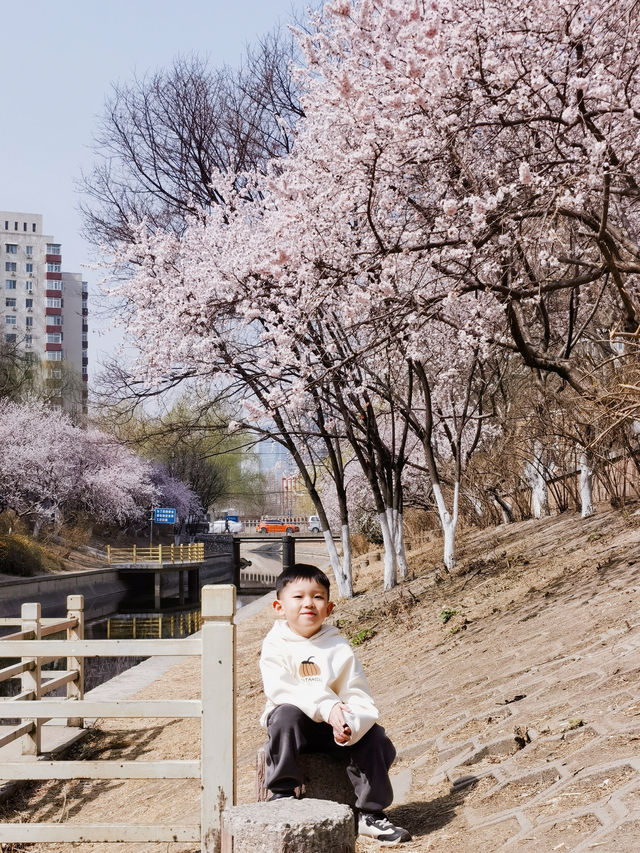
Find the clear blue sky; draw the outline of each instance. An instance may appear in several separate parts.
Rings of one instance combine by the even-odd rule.
[[[207,57],[212,65],[237,64],[245,46],[272,29],[278,21],[288,24],[294,11],[302,12],[308,4],[302,0],[143,0],[25,0],[2,3],[2,46],[0,50],[0,72],[3,83],[3,117],[0,128],[0,209],[44,214],[44,230],[63,244],[64,270],[82,272],[93,294],[99,274],[82,266],[92,261],[91,248],[80,237],[79,197],[73,181],[92,163],[91,144],[96,125],[112,83],[128,81],[135,75],[170,65],[176,56],[195,53]],[[100,357],[113,348],[112,337],[97,335],[97,321],[90,339],[90,380],[95,374]]]

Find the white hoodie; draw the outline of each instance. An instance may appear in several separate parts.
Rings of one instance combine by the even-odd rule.
[[[349,644],[335,627],[324,625],[311,637],[305,638],[291,630],[285,621],[277,621],[264,639],[260,661],[260,666],[267,703],[260,722],[265,727],[268,716],[277,705],[288,704],[294,705],[316,722],[328,722],[330,712],[337,702],[346,703],[352,712],[343,714],[353,734],[346,746],[356,743],[373,725],[379,716],[370,694],[370,689],[365,675]]]

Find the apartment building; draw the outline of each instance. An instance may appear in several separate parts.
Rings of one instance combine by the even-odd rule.
[[[86,412],[88,367],[88,319],[87,284],[79,273],[62,272],[62,246],[54,237],[43,233],[42,215],[0,210],[0,233],[3,239],[0,245],[4,267],[4,308],[2,330],[5,343],[23,348],[28,358],[41,365],[43,382],[51,399],[74,413]]]

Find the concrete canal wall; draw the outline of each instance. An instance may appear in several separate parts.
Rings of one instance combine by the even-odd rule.
[[[60,616],[66,612],[66,597],[70,594],[82,594],[85,598],[85,619],[90,620],[98,619],[123,610],[130,610],[142,600],[147,600],[153,583],[153,575],[125,574],[117,566],[85,571],[36,576],[32,578],[21,578],[0,583],[0,617],[19,617],[21,604],[25,602],[37,602],[41,604],[43,617]],[[231,583],[233,573],[233,554],[220,552],[206,559],[199,572],[199,586],[211,583]],[[178,593],[178,572],[166,571],[163,577],[163,594],[167,597]]]

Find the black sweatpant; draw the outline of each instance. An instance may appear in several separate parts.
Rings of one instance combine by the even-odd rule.
[[[306,752],[325,752],[349,756],[347,773],[356,794],[356,805],[359,810],[367,812],[379,811],[390,805],[394,798],[388,772],[396,754],[395,748],[382,727],[376,724],[358,741],[352,746],[340,746],[334,742],[332,727],[328,723],[314,721],[295,706],[284,704],[276,707],[271,713],[267,721],[269,740],[266,746],[266,785],[273,793],[289,791],[301,784],[302,779],[298,763],[298,754]]]

